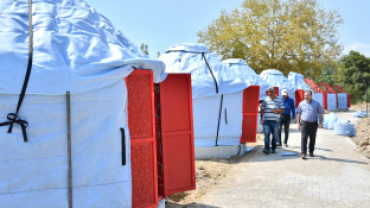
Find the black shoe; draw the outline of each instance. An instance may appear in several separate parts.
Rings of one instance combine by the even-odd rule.
[[[277,146],[282,146],[282,144],[281,143],[277,143],[276,147]]]
[[[263,153],[268,154],[269,154],[269,151],[265,149],[264,148]]]
[[[284,146],[287,147],[289,146],[285,143]]]
[[[271,150],[271,153],[275,153],[275,150]]]

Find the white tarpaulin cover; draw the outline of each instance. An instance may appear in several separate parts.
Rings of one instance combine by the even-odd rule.
[[[209,49],[204,44],[195,44],[186,43],[173,45],[158,59],[166,63],[166,73],[176,73],[183,72],[191,73],[192,85],[193,107],[194,129],[194,139],[196,147],[207,147],[216,145],[216,139],[219,116],[221,111],[220,127],[217,142],[218,145],[239,145],[242,132],[242,121],[243,117],[242,110],[243,98],[242,91],[250,85],[248,76],[240,76],[239,72],[231,69],[223,64],[223,62],[218,59],[216,55],[210,53]],[[218,94],[216,91],[216,85],[206,61],[207,61],[217,82],[218,90]],[[221,94],[223,96],[222,109],[221,106]]]
[[[111,85],[131,73],[134,68],[147,69],[154,69],[155,82],[159,82],[165,78],[163,63],[154,59],[150,59],[133,44],[103,16],[82,0],[57,0],[53,1],[43,0],[38,0],[32,2],[33,12],[33,59],[32,72],[27,90],[27,94],[64,94],[67,90],[73,94],[80,93],[102,88]],[[0,93],[18,94],[21,90],[27,66],[28,56],[28,8],[26,0],[10,1],[0,1],[0,38],[1,42],[0,47]]]
[[[239,73],[232,70],[223,64],[223,62],[218,59],[216,55],[210,53],[209,49],[204,44],[194,44],[186,43],[182,44],[177,44],[171,47],[163,54],[158,58],[166,64],[166,73],[186,72],[191,73],[192,83],[192,94],[194,99],[210,96],[235,93],[241,91],[250,86],[247,80],[248,78],[244,76],[239,76]],[[215,82],[210,72],[202,55],[203,52],[206,59],[209,64],[217,82],[218,88],[218,93],[216,93],[216,87]]]
[[[304,82],[304,76],[298,73],[293,72],[289,72],[288,77],[288,79],[293,85],[296,89],[301,89],[305,91],[308,90],[312,91],[310,87]]]
[[[235,73],[239,74],[239,76],[245,77],[243,80],[247,81],[249,85],[256,85],[260,86],[260,100],[262,100],[267,96],[266,93],[267,89],[272,86],[272,85],[261,78],[243,59],[239,59],[233,58],[235,59],[228,59],[223,61],[223,63],[231,69],[235,70]]]
[[[71,91],[71,110],[73,181],[73,207],[131,207],[131,184],[130,139],[127,124],[127,94],[124,79],[135,68],[149,69],[154,71],[155,82],[159,82],[165,78],[164,67],[162,62],[148,58],[105,18],[82,0],[60,0],[50,1],[34,0],[32,4],[33,10],[34,55],[32,71],[24,102],[18,115],[29,123],[27,130],[28,142],[24,143],[20,125],[14,124],[13,133],[7,134],[8,126],[0,126],[0,207],[52,207],[68,207],[68,158],[65,92]],[[0,119],[6,120],[8,113],[14,113],[26,72],[28,55],[28,12],[27,1],[0,1],[0,69]],[[121,132],[120,127],[126,130],[126,166],[122,166]]]
[[[286,89],[288,90],[288,94],[291,98],[295,99],[295,92],[297,88],[285,77],[285,75],[278,70],[274,69],[268,69],[263,71],[262,71],[260,75],[263,79],[275,87],[279,87],[279,95],[281,95],[281,91],[284,89]]]
[[[319,93],[313,93],[313,97],[312,98],[320,103],[321,107],[323,107],[323,94]]]
[[[336,94],[327,94],[327,109],[330,110],[337,110],[337,101]]]
[[[338,109],[348,109],[348,105],[347,94],[343,93],[338,93]]]

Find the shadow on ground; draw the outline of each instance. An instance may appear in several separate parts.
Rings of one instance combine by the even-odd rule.
[[[281,147],[277,147],[276,153],[271,153],[267,155],[261,152],[265,146],[261,145],[256,145],[253,150],[252,150],[241,157],[235,157],[224,159],[211,158],[203,159],[199,159],[202,160],[207,161],[211,160],[212,162],[228,164],[233,164],[257,162],[267,162],[283,160],[287,160],[301,158],[300,146],[291,146],[287,149]],[[311,157],[307,154],[307,160],[313,159],[318,160],[323,160],[340,162],[345,163],[368,164],[368,163],[361,161],[351,160],[339,158],[331,158],[315,154],[315,157]],[[332,149],[320,148],[315,148],[315,151],[321,151],[332,152]],[[293,155],[286,156],[278,155],[282,153],[287,153]]]

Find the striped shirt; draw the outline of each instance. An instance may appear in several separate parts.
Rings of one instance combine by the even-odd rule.
[[[265,98],[262,103],[260,108],[264,110],[263,116],[263,120],[281,121],[280,120],[280,114],[271,112],[272,109],[284,109],[284,105],[282,100],[277,96],[275,96],[275,98],[273,100],[269,97]]]
[[[300,103],[297,110],[297,114],[300,114],[300,119],[307,122],[317,122],[319,117],[317,116],[320,114],[324,114],[325,112],[318,101],[314,100],[313,100],[309,103],[305,100],[301,102]]]

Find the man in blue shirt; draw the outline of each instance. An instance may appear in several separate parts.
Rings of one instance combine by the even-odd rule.
[[[280,119],[280,124],[279,133],[278,142],[277,146],[282,146],[282,141],[281,137],[283,125],[284,125],[285,135],[284,145],[287,146],[289,145],[287,145],[289,134],[289,127],[291,120],[294,121],[295,117],[295,104],[293,99],[288,96],[288,91],[285,89],[283,89],[281,95],[282,93],[283,102],[285,109],[285,111],[281,114]]]
[[[324,111],[319,102],[312,99],[312,91],[308,90],[305,93],[305,100],[300,103],[297,110],[297,114],[298,128],[301,132],[301,155],[302,159],[306,159],[307,143],[308,137],[310,137],[309,149],[311,157],[314,157],[313,151],[314,153],[316,134],[318,127],[322,128],[322,124]],[[318,124],[318,118],[320,118],[320,124]]]

